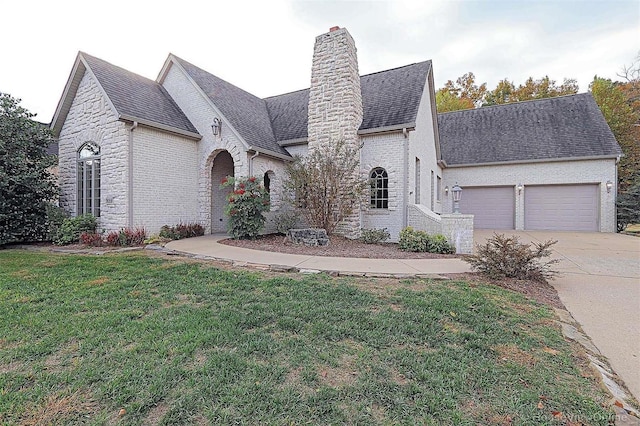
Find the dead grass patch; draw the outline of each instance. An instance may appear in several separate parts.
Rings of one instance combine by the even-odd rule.
[[[57,351],[46,357],[44,363],[46,369],[50,372],[59,372],[67,370],[69,368],[69,364],[73,362],[73,359],[77,357],[79,349],[79,344],[77,340],[73,339]]]
[[[355,367],[355,356],[346,354],[341,356],[337,367],[323,366],[319,369],[318,373],[321,383],[335,388],[347,386],[354,384],[356,382],[358,375],[357,369]]]
[[[104,284],[110,281],[109,277],[103,276],[102,276],[93,280],[86,282],[86,285],[95,286],[99,286]]]
[[[528,367],[532,367],[536,365],[537,359],[531,354],[526,352],[514,345],[510,344],[508,345],[497,345],[492,348],[498,354],[499,361],[506,362],[513,362],[520,365]]]
[[[41,405],[36,407],[31,411],[27,411],[19,423],[22,426],[35,426],[64,425],[72,423],[81,423],[86,421],[86,416],[89,416],[97,412],[99,408],[97,403],[88,395],[79,391],[70,394],[60,393],[49,396]]]
[[[5,363],[0,363],[0,374],[4,374],[22,372],[27,371],[25,370],[25,366],[23,363],[16,361],[11,361],[13,362]]]
[[[171,407],[165,401],[161,401],[151,409],[141,424],[146,425],[155,425],[159,424]]]
[[[17,278],[26,280],[36,278],[36,275],[31,272],[31,271],[23,269],[24,270],[18,270],[10,273],[10,276]]]

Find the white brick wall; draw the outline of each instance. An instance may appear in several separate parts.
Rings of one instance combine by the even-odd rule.
[[[443,184],[450,188],[457,183],[463,188],[462,196],[464,197],[464,186],[513,186],[516,196],[516,229],[524,229],[524,194],[527,185],[562,184],[579,184],[583,183],[600,184],[600,232],[615,232],[615,189],[607,194],[605,184],[608,181],[616,182],[616,167],[614,158],[603,160],[589,160],[503,165],[467,167],[453,167],[445,169]],[[451,194],[444,198],[444,212],[452,212]],[[525,188],[521,194],[517,194],[516,187],[520,182]]]
[[[133,169],[134,183],[133,194],[134,204],[133,226],[145,226],[148,233],[158,233],[162,225],[174,225],[181,222],[186,223],[198,222],[198,192],[197,187],[198,172],[196,166],[198,158],[197,142],[186,138],[142,126],[138,126],[133,132]]]
[[[403,185],[406,180],[406,174],[404,161],[405,155],[405,145],[408,141],[404,137],[401,131],[392,133],[367,135],[360,138],[363,144],[361,152],[361,168],[363,176],[368,178],[372,170],[377,167],[382,167],[387,171],[389,179],[389,209],[372,209],[368,207],[362,210],[362,228],[368,229],[379,228],[387,228],[391,236],[391,241],[398,241],[399,231],[403,228],[405,211],[403,203],[404,191]]]
[[[427,79],[421,100],[416,121],[416,129],[409,134],[410,145],[408,163],[408,202],[415,203],[416,179],[416,157],[420,159],[420,203],[431,210],[431,170],[434,174],[434,190],[437,190],[437,176],[442,177],[442,171],[437,163],[434,128],[432,104],[430,91],[428,88],[431,79]],[[432,210],[437,213],[442,212],[442,205],[434,192],[433,197],[434,201]]]
[[[77,151],[86,142],[92,142],[101,147],[101,216],[98,221],[99,230],[113,231],[127,226],[128,208],[128,173],[127,169],[128,157],[128,134],[125,124],[119,121],[117,116],[102,93],[97,83],[89,73],[85,72],[69,112],[60,132],[59,145],[60,205],[69,213],[75,216],[77,207],[76,194],[76,183]],[[107,198],[113,202],[107,203]]]
[[[211,191],[219,189],[212,187],[211,172],[215,156],[222,150],[228,151],[234,160],[234,177],[248,176],[248,162],[245,147],[239,137],[232,129],[230,124],[221,115],[217,113],[206,98],[196,88],[189,78],[174,64],[169,70],[162,84],[203,137],[198,143],[198,156],[197,163],[193,165],[198,169],[198,202],[199,222],[205,226],[207,233],[211,232]],[[211,125],[215,116],[223,120],[221,135],[216,136],[212,134]]]

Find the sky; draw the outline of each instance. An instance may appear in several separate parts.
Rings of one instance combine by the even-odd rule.
[[[640,53],[640,0],[557,0],[553,1],[515,0],[390,0],[386,1],[214,0],[101,0],[6,0],[0,3],[0,18],[4,35],[0,48],[0,91],[22,99],[21,105],[36,115],[35,120],[47,123],[51,121],[78,52],[82,51],[151,79],[156,79],[168,54],[172,53],[259,97],[271,96],[309,87],[314,39],[334,26],[346,27],[356,41],[360,74],[366,74],[432,59],[436,88],[468,72],[473,72],[478,83],[486,82],[491,89],[504,77],[520,85],[530,76],[538,79],[546,75],[560,83],[566,78],[576,78],[581,92],[585,92],[595,75],[616,80],[623,67],[631,65]]]

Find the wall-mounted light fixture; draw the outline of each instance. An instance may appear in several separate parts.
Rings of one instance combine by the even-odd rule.
[[[518,193],[519,195],[522,191],[524,187],[522,183],[518,183],[516,188],[517,188]]]
[[[606,182],[606,187],[607,193],[610,193],[612,188],[613,188],[613,182],[609,180],[609,181]]]
[[[446,185],[444,189],[445,195],[446,196],[448,196],[449,191],[449,187],[447,186]]]
[[[454,208],[453,213],[459,214],[460,213],[459,206],[459,202],[461,199],[462,188],[456,183],[451,189],[454,205],[453,210]]]
[[[221,134],[221,126],[222,124],[220,119],[216,117],[217,118],[214,118],[212,126],[212,134],[216,136]]]

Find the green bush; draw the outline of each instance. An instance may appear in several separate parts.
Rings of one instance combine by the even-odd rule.
[[[269,209],[269,194],[260,183],[260,179],[255,177],[234,179],[233,177],[226,177],[221,184],[221,188],[231,187],[234,188],[233,192],[229,193],[227,197],[228,204],[225,208],[225,213],[228,218],[228,230],[234,239],[247,239],[254,238],[259,235],[265,224],[265,217],[263,213]]]
[[[275,226],[276,231],[280,234],[286,235],[289,229],[294,229],[299,221],[299,216],[295,211],[291,210],[289,211],[285,211],[274,216],[272,220]]]
[[[97,224],[96,219],[93,215],[87,214],[65,219],[59,227],[53,240],[56,245],[64,245],[79,242],[80,235],[84,232],[91,233],[95,233]]]
[[[57,234],[58,230],[64,221],[68,216],[66,212],[60,207],[52,203],[47,203],[46,208],[46,218],[47,230],[46,241],[54,241]]]
[[[455,247],[449,243],[445,236],[438,234],[432,236],[423,231],[415,230],[411,227],[405,227],[400,233],[399,244],[399,248],[404,251],[437,253],[442,254],[451,254],[456,252]]]
[[[201,224],[197,223],[180,223],[174,226],[170,226],[166,225],[162,226],[159,235],[159,237],[166,239],[175,240],[186,238],[195,237],[204,235],[204,228]]]
[[[501,234],[495,234],[485,244],[476,246],[476,254],[465,258],[472,267],[492,279],[507,278],[526,279],[544,282],[548,279],[553,278],[557,273],[551,266],[559,261],[555,259],[545,261],[541,260],[551,254],[550,248],[558,241],[549,240],[542,243],[533,243],[533,250],[530,244],[521,244],[517,236],[507,237]]]
[[[450,244],[445,236],[440,234],[435,234],[437,235],[429,236],[427,251],[432,253],[449,254],[454,254],[456,251],[456,247]]]
[[[359,239],[362,242],[368,244],[378,244],[384,242],[390,238],[390,234],[386,228],[380,229],[361,229],[361,235]]]

